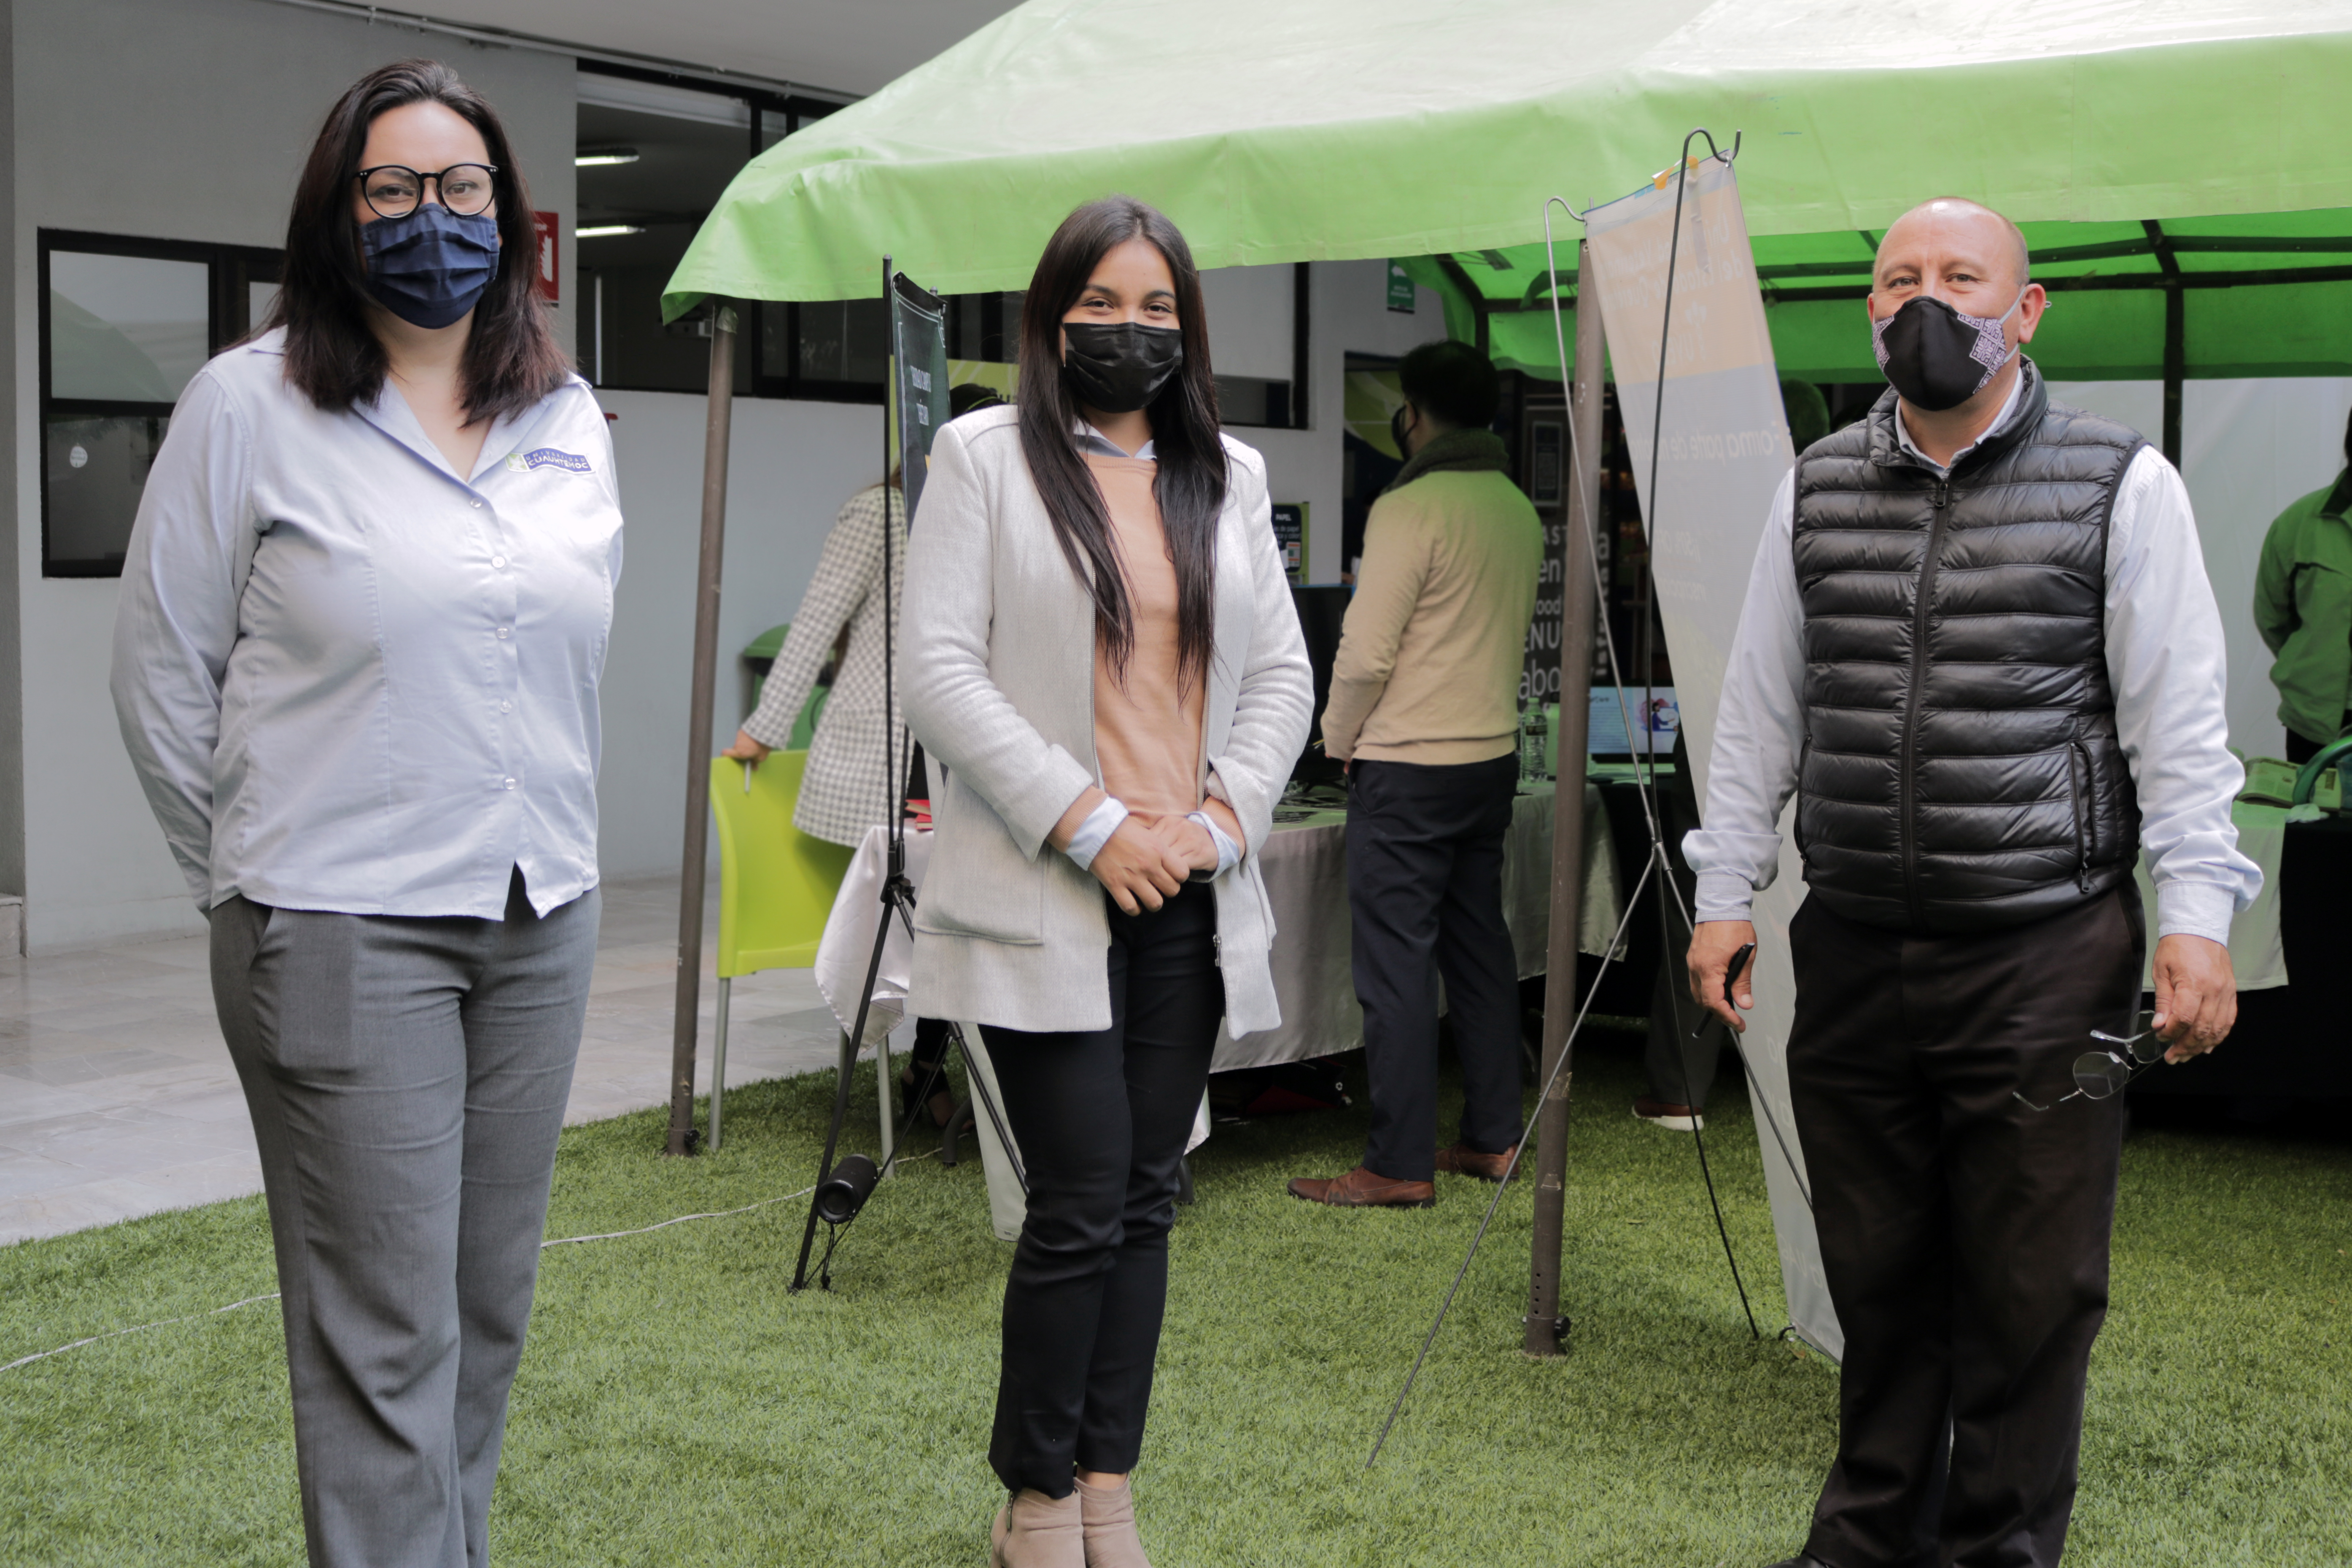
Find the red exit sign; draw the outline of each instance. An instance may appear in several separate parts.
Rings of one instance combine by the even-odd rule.
[[[533,214],[537,240],[537,284],[541,296],[551,303],[560,300],[560,218],[556,213],[540,211]]]

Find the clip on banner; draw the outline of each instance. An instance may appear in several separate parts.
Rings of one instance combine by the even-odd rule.
[[[938,431],[950,417],[950,378],[945,333],[945,300],[896,272],[890,278],[889,299],[893,363],[888,390],[897,414],[892,432],[899,462],[907,518],[913,518],[927,475],[929,452]]]

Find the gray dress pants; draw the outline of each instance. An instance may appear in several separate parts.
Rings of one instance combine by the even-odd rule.
[[[539,918],[516,872],[504,919],[386,917],[273,909],[234,898],[212,910],[211,963],[216,1009],[255,1122],[276,1249],[309,1561],[320,1568],[478,1568],[488,1560],[486,1518],[534,1285],[556,1147],[583,1027],[602,903],[596,889]]]

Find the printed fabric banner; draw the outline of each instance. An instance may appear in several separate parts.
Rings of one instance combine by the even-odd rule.
[[[929,451],[938,430],[950,416],[950,383],[944,325],[945,301],[917,286],[902,273],[894,275],[890,303],[893,358],[892,395],[897,419],[892,430],[902,463],[906,515],[914,518],[926,479]]]
[[[1699,799],[1704,802],[1711,742],[1734,632],[1772,497],[1794,460],[1735,172],[1727,162],[1694,157],[1679,183],[1672,168],[1635,193],[1589,213],[1587,232],[1628,448],[1651,548],[1657,598]],[[1799,1336],[1835,1358],[1843,1341],[1826,1288],[1789,1093],[1785,1058],[1795,991],[1787,928],[1804,889],[1793,845],[1793,804],[1784,821],[1780,877],[1756,898],[1755,1007],[1740,1042],[1757,1103],[1757,1121],[1791,1324]],[[1673,318],[1660,364],[1671,251]],[[1677,184],[1683,184],[1679,244],[1675,243]],[[1659,435],[1654,493],[1651,467],[1654,431]]]

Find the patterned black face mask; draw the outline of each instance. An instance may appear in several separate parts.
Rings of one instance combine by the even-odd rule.
[[[1178,329],[1148,326],[1139,322],[1065,322],[1062,329],[1068,342],[1063,369],[1072,393],[1082,405],[1103,413],[1127,413],[1144,408],[1182,363],[1181,331]]]
[[[2006,344],[2003,327],[2021,301],[2021,288],[2017,300],[1997,319],[1964,315],[1944,300],[1925,295],[1916,296],[1890,316],[1872,321],[1874,346],[1879,365],[1903,398],[1919,409],[1937,413],[1958,406],[1988,385],[2015,352]]]

